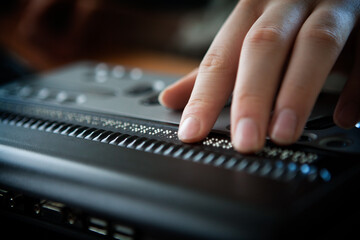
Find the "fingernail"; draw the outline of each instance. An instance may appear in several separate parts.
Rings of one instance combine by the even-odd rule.
[[[200,124],[199,120],[193,117],[188,117],[188,118],[184,120],[180,126],[178,134],[179,139],[184,141],[194,139],[192,138],[196,138],[200,130]]]
[[[238,122],[236,126],[234,140],[234,146],[238,151],[245,152],[250,152],[256,150],[259,144],[259,131],[256,124],[254,120],[250,118],[243,118],[238,121]]]
[[[166,90],[167,89],[165,89],[161,91],[158,97],[158,99],[159,103],[163,106],[165,106],[163,99],[164,93]]]
[[[286,144],[290,143],[294,140],[294,136],[296,132],[298,119],[297,118],[295,111],[291,109],[284,109],[280,111],[275,120],[275,123],[272,130],[271,137],[275,142],[282,144]]]

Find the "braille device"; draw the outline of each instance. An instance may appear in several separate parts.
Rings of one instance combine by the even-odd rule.
[[[198,143],[192,144],[181,143],[177,137],[177,129],[181,113],[161,107],[157,100],[158,93],[178,77],[145,72],[140,69],[85,62],[69,66],[51,73],[11,82],[0,87],[0,205],[2,214],[16,216],[46,227],[88,238],[121,239],[193,238],[206,239],[255,239],[301,238],[310,234],[318,236],[331,236],[351,216],[348,212],[355,212],[357,204],[356,192],[359,185],[360,129],[343,130],[335,126],[331,117],[337,95],[327,92],[322,93],[307,123],[302,137],[293,145],[284,147],[276,146],[268,140],[264,149],[256,154],[243,155],[234,151],[229,136],[229,106],[225,106],[209,137]]]

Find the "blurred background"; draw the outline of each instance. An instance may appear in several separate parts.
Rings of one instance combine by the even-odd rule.
[[[237,0],[151,0],[46,0],[11,0],[0,2],[0,68],[2,81],[10,79],[29,72],[41,72],[50,70],[75,61],[88,60],[139,67],[149,70],[160,72],[178,74],[186,74],[198,65],[215,35],[237,2]]]

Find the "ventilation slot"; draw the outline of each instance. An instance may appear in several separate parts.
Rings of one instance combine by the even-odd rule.
[[[96,141],[100,141],[100,142],[114,132],[109,131],[105,131],[103,132],[102,132],[94,138],[91,140]]]
[[[105,132],[105,130],[99,129],[97,130],[91,131],[91,133],[86,136],[85,135],[85,139],[90,140],[92,140],[99,136],[103,133]]]
[[[76,128],[71,132],[68,134],[68,136],[75,137],[79,136],[81,134],[89,128],[87,127],[78,127]]]
[[[131,136],[127,134],[121,134],[119,135],[111,141],[110,140],[109,144],[116,145],[117,145],[125,139]]]
[[[103,143],[109,143],[122,134],[117,132],[116,133],[112,133],[100,141]]]
[[[98,129],[92,128],[86,128],[85,130],[80,133],[81,134],[76,135],[77,138],[81,138],[88,139],[91,134],[97,130]]]

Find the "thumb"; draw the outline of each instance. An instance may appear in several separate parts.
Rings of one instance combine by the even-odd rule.
[[[189,99],[198,73],[198,69],[197,68],[173,84],[169,86],[160,93],[159,98],[159,102],[164,106],[175,110],[179,110],[183,109],[186,105]]]

